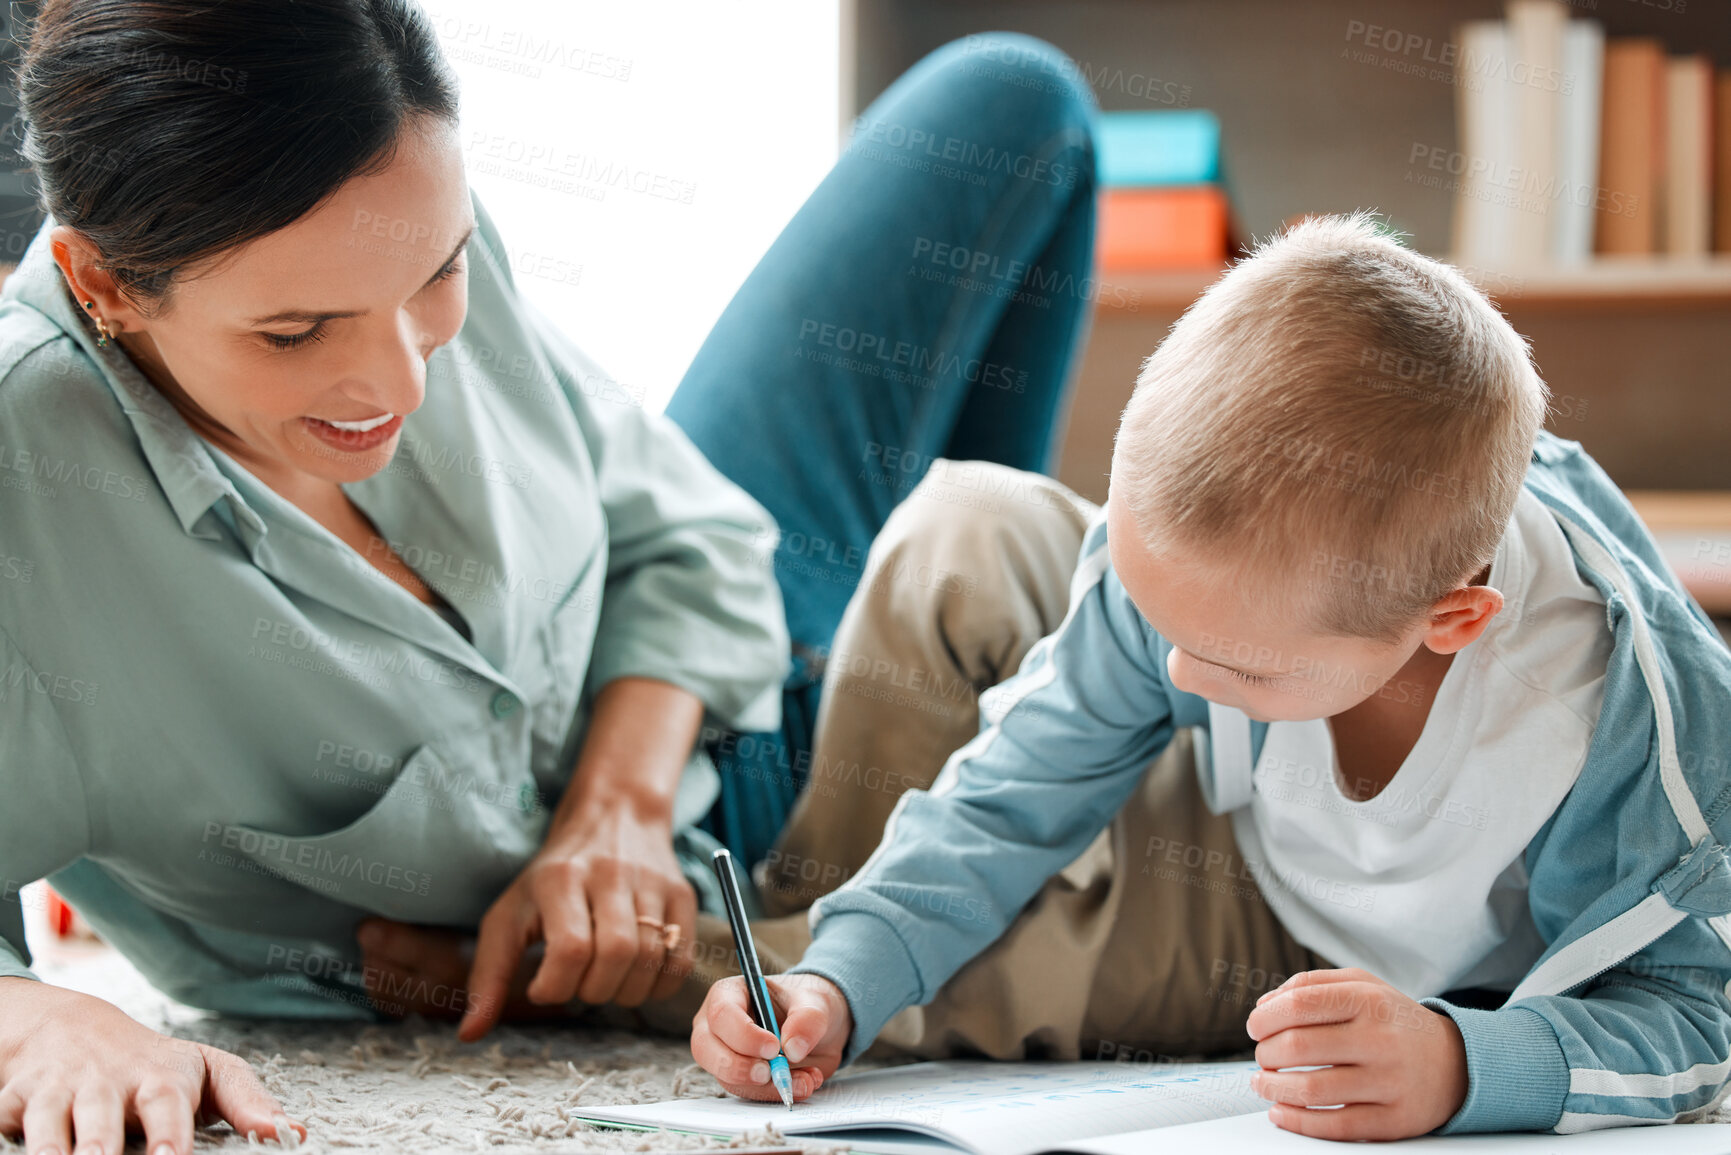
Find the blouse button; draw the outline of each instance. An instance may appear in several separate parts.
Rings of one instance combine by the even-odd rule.
[[[517,709],[519,702],[515,695],[508,691],[502,689],[491,699],[491,712],[496,719],[503,719],[509,717]]]

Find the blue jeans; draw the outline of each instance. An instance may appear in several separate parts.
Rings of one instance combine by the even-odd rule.
[[[1067,386],[1091,309],[1094,212],[1093,97],[1061,52],[1021,34],[990,34],[946,44],[909,69],[862,114],[840,159],[744,282],[701,347],[666,410],[716,466],[774,514],[782,535],[773,559],[794,648],[780,733],[708,735],[723,789],[704,827],[749,866],[769,851],[806,779],[825,655],[879,528],[936,457],[988,460],[1045,473],[1051,461]]]

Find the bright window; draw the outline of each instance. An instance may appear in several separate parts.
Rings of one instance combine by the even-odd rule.
[[[461,82],[465,160],[470,182],[498,224],[509,248],[519,287],[614,378],[642,391],[648,406],[659,411],[738,285],[833,162],[838,148],[838,0],[659,0],[606,4],[565,0],[429,0],[423,5]]]

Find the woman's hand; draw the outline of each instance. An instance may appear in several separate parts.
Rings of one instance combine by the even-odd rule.
[[[0,1135],[22,1135],[28,1152],[121,1155],[127,1131],[143,1131],[149,1155],[191,1155],[195,1122],[228,1121],[238,1134],[279,1140],[278,1119],[305,1138],[307,1128],[288,1119],[245,1060],[203,1044],[168,1038],[146,1028],[101,999],[24,978],[0,978]]]
[[[473,1042],[492,1028],[506,1002],[520,958],[531,942],[545,942],[545,955],[525,993],[537,1004],[614,1003],[627,1007],[673,994],[691,969],[697,903],[672,849],[672,799],[696,738],[704,707],[694,695],[667,682],[627,677],[610,682],[598,693],[581,755],[541,849],[483,917],[468,986],[468,1008],[458,1030],[459,1039]],[[661,927],[679,927],[676,942]]]
[[[777,1101],[779,1096],[770,1081],[768,1060],[780,1050],[790,1063],[795,1101],[809,1097],[837,1069],[853,1026],[850,1009],[840,989],[819,975],[803,974],[765,977],[783,1034],[780,1041],[751,1018],[744,978],[733,976],[714,983],[694,1019],[690,1046],[692,1057],[731,1093],[746,1099]]]
[[[357,926],[357,937],[363,953],[362,975],[375,1008],[397,1019],[416,1013],[432,1019],[460,1019],[471,1005],[467,985],[475,955],[476,935],[441,927],[414,925],[372,916]],[[537,1021],[569,1016],[565,1008],[531,1003],[525,992],[540,964],[542,951],[538,944],[530,946],[523,955],[498,1018],[507,1021]]]
[[[1468,1082],[1465,1045],[1453,1019],[1428,1009],[1365,970],[1349,969],[1300,972],[1260,998],[1247,1021],[1247,1031],[1257,1041],[1256,1058],[1264,1069],[1253,1076],[1252,1089],[1274,1103],[1269,1116],[1279,1127],[1321,1139],[1390,1140],[1422,1135],[1447,1122],[1464,1103]],[[1299,1072],[1280,1068],[1319,1066],[1325,1069]],[[1341,1104],[1338,1109],[1308,1110]]]
[[[628,1008],[672,994],[691,969],[697,901],[672,852],[670,825],[624,811],[596,812],[567,838],[545,846],[483,917],[469,982],[468,1009],[457,1033],[466,1042],[483,1036],[498,1019],[523,953],[532,942],[545,941],[545,957],[525,993],[536,1004],[564,1004],[575,998],[589,1004],[613,1002]],[[677,948],[669,953],[663,932],[639,922],[640,917],[682,928]]]

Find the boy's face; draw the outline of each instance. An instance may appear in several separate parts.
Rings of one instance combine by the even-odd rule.
[[[1129,511],[1109,496],[1107,504],[1109,551],[1114,570],[1145,620],[1173,646],[1168,658],[1169,677],[1176,688],[1237,709],[1257,721],[1304,720],[1333,716],[1376,696],[1428,705],[1430,687],[1406,684],[1399,676],[1422,644],[1449,654],[1475,639],[1501,605],[1500,593],[1476,586],[1479,621],[1470,621],[1449,613],[1453,623],[1421,622],[1393,646],[1361,638],[1320,636],[1302,630],[1278,612],[1258,610],[1229,578],[1200,563],[1181,565],[1154,557],[1145,546]]]

